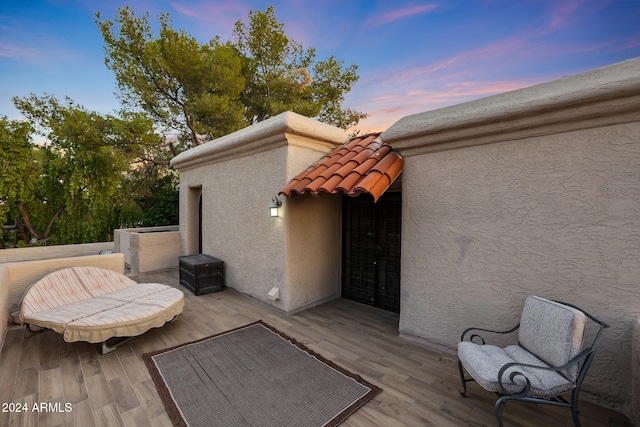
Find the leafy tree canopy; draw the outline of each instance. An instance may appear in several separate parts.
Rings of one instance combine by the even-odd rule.
[[[217,38],[202,44],[182,30],[174,31],[169,14],[161,14],[158,18],[160,29],[158,38],[152,34],[148,12],[141,17],[136,17],[132,9],[126,6],[118,10],[115,21],[102,19],[100,12],[96,14],[96,22],[103,36],[106,66],[115,73],[118,87],[118,96],[125,109],[140,109],[146,112],[168,132],[177,131],[188,138],[192,145],[199,145],[204,137],[213,138],[235,131],[244,125],[239,96],[245,85],[241,74],[241,61],[235,50],[229,44],[221,44]]]
[[[111,230],[117,225],[115,216],[120,206],[130,195],[123,194],[121,184],[124,175],[129,171],[131,163],[138,157],[138,151],[158,142],[151,120],[140,114],[129,113],[125,119],[88,111],[68,99],[63,103],[50,96],[39,97],[32,95],[27,98],[13,98],[14,104],[22,113],[50,142],[39,149],[41,153],[40,169],[35,186],[30,183],[13,200],[24,224],[31,236],[42,241],[48,240],[55,225],[57,243],[72,243],[108,240]],[[22,151],[19,163],[30,162],[29,153]]]
[[[251,123],[260,121],[286,111],[292,111],[346,129],[357,124],[365,114],[343,107],[344,97],[358,80],[357,65],[344,66],[344,61],[339,61],[333,55],[324,61],[315,61],[316,51],[312,48],[306,50],[297,42],[288,38],[284,31],[284,25],[276,20],[275,7],[271,6],[264,12],[250,10],[248,26],[240,21],[236,22],[233,37],[233,44],[243,56],[244,73],[247,84],[242,94],[242,100],[245,107],[245,117]]]
[[[250,11],[248,24],[237,21],[231,42],[222,43],[218,37],[202,44],[183,30],[173,30],[170,14],[158,15],[159,31],[157,37],[152,31],[148,13],[139,17],[127,6],[117,10],[115,20],[102,19],[101,13],[96,13],[96,21],[105,42],[105,63],[115,74],[118,86],[118,95],[125,109],[146,111],[166,132],[177,131],[187,145],[183,147],[171,146],[174,154],[190,145],[194,146],[289,110],[345,128],[355,125],[364,114],[343,107],[344,96],[358,79],[356,65],[347,67],[333,56],[324,61],[316,61],[314,48],[306,50],[285,35],[283,25],[276,20],[274,7],[269,7],[265,12]]]
[[[32,155],[33,149],[30,136],[32,129],[31,123],[24,121],[9,121],[6,116],[1,116],[0,122],[0,218],[4,219],[12,206],[18,201],[30,198],[36,186],[38,171]],[[1,243],[4,230],[0,227],[0,241]]]

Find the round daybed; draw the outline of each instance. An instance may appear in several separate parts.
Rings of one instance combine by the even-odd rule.
[[[31,331],[31,325],[41,328],[51,329],[61,334],[66,342],[85,341],[93,343],[102,343],[102,354],[113,351],[120,342],[114,346],[107,345],[106,341],[113,337],[132,337],[142,334],[152,328],[159,327],[172,320],[183,311],[184,303],[184,293],[173,287],[157,283],[138,283],[124,275],[114,271],[95,267],[73,267],[56,271],[45,276],[28,289],[21,304],[19,317],[21,322],[27,325],[27,330]]]

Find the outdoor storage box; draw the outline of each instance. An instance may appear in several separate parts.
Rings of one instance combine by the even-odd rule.
[[[180,283],[189,289],[196,295],[200,295],[213,292],[221,291],[224,286],[224,262],[212,256],[203,254],[195,254],[197,255],[183,256],[179,256]]]

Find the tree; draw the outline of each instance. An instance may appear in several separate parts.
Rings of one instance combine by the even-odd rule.
[[[316,62],[314,48],[306,50],[285,35],[283,25],[276,20],[274,8],[249,13],[249,24],[236,23],[232,41],[222,44],[218,36],[203,45],[183,30],[177,31],[171,28],[172,22],[169,14],[158,15],[159,31],[157,38],[152,32],[148,13],[138,18],[130,7],[118,8],[114,22],[103,18],[97,12],[96,21],[105,42],[105,63],[115,74],[118,87],[118,95],[125,109],[145,111],[168,132],[177,131],[185,145],[170,144],[169,148],[174,156],[180,150],[232,132],[248,125],[289,110],[345,128],[355,125],[365,114],[343,108],[344,96],[358,79],[356,64],[347,67],[333,56],[324,61]]]
[[[316,50],[312,48],[306,50],[297,42],[288,38],[284,32],[284,25],[276,20],[274,7],[270,5],[265,12],[249,11],[249,24],[245,25],[240,21],[236,22],[233,37],[234,44],[243,56],[244,62],[244,71],[247,84],[242,97],[245,107],[245,116],[249,122],[254,123],[289,110],[346,129],[357,124],[366,114],[343,108],[344,96],[358,80],[357,65],[344,66],[344,61],[338,61],[333,55],[324,61],[315,62]]]
[[[30,235],[41,241],[47,242],[51,237],[55,225],[55,243],[79,243],[109,240],[111,231],[116,226],[115,219],[120,206],[130,195],[123,193],[121,183],[131,164],[138,156],[139,151],[158,143],[158,138],[153,129],[153,122],[143,115],[130,113],[123,118],[102,115],[86,110],[69,99],[63,104],[51,96],[38,97],[33,95],[27,98],[13,97],[14,104],[22,113],[50,142],[40,149],[42,153],[41,170],[37,184],[31,191],[31,198],[16,199],[16,206]]]
[[[161,226],[178,224],[179,220],[179,212],[178,208],[179,202],[179,193],[176,181],[173,175],[169,174],[155,180],[148,195],[140,200],[142,206],[143,214],[142,226]]]
[[[34,158],[33,148],[30,138],[32,127],[28,121],[10,121],[4,115],[0,119],[0,218],[3,226],[0,230],[0,244],[4,241],[3,236],[4,225],[11,208],[21,201],[31,199],[39,174]],[[12,216],[10,220],[16,218]]]
[[[100,13],[96,13],[96,21],[105,42],[105,65],[114,72],[118,87],[118,96],[125,109],[140,109],[148,113],[158,124],[163,126],[166,133],[177,131],[195,146],[210,138],[218,137],[244,127],[240,94],[245,87],[241,72],[241,60],[235,49],[228,44],[221,44],[216,37],[205,44],[200,44],[185,32],[173,30],[169,14],[161,14],[158,18],[160,29],[158,39],[152,33],[148,13],[139,18],[135,16],[134,11],[127,6],[118,10],[115,21],[102,20]],[[179,149],[170,144],[174,156]]]

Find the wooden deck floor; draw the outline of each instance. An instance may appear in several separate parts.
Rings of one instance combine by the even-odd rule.
[[[467,399],[458,396],[459,380],[455,358],[398,337],[398,316],[340,299],[293,315],[287,315],[253,299],[230,290],[197,297],[185,290],[186,301],[184,313],[174,322],[135,338],[108,355],[99,355],[99,345],[84,343],[65,343],[59,334],[49,331],[24,339],[22,329],[10,328],[0,359],[0,426],[171,426],[170,422],[141,357],[144,353],[208,336],[261,319],[303,343],[316,352],[383,388],[383,392],[352,415],[343,426],[495,426],[493,411],[495,396],[472,384]],[[511,402],[506,405],[504,418],[506,426],[572,426],[570,410]],[[582,426],[618,426],[631,425],[624,416],[586,401],[581,403]],[[166,283],[179,288],[177,271],[136,278],[141,281]],[[27,412],[4,412],[16,404],[28,408]],[[41,412],[33,412],[33,404],[52,403]]]

